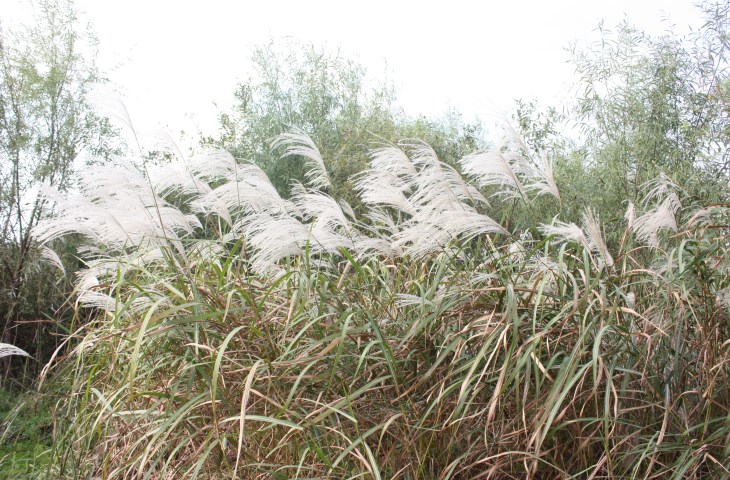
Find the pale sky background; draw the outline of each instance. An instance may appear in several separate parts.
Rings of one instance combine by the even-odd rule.
[[[572,42],[585,43],[599,39],[596,28],[601,18],[609,30],[623,19],[654,35],[668,29],[667,19],[681,34],[700,25],[699,11],[692,0],[643,0],[623,1],[561,0],[463,1],[422,2],[370,0],[361,2],[266,0],[249,1],[77,0],[78,9],[85,13],[100,38],[99,66],[122,92],[134,124],[145,128],[164,127],[175,137],[181,129],[197,137],[197,129],[211,135],[216,132],[218,110],[230,108],[237,83],[249,78],[252,70],[249,61],[252,46],[285,36],[337,49],[366,66],[370,76],[382,78],[387,74],[397,85],[399,103],[408,115],[440,115],[450,107],[462,112],[468,121],[478,117],[490,125],[501,112],[509,112],[516,98],[538,98],[542,103],[556,105],[566,100],[575,77],[565,49]],[[0,19],[16,21],[32,0],[1,0]]]

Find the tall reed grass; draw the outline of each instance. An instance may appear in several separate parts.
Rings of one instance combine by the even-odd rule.
[[[353,180],[366,211],[362,216],[326,194],[329,178],[324,157],[305,133],[297,131],[279,137],[275,145],[307,159],[309,185],[297,185],[292,198],[281,198],[261,170],[218,150],[143,175],[128,164],[88,170],[74,196],[48,191],[56,212],[34,232],[44,245],[67,234],[83,234],[89,245],[80,253],[88,267],[77,275],[78,306],[96,309],[97,315],[69,338],[70,356],[49,365],[51,375],[69,381],[69,396],[58,405],[51,478],[177,479],[198,478],[464,479],[469,478],[720,478],[730,475],[730,423],[728,310],[730,302],[726,232],[727,205],[682,205],[683,191],[666,176],[646,186],[646,202],[629,208],[620,244],[607,246],[598,212],[587,209],[581,225],[556,220],[512,233],[488,216],[489,203],[511,198],[528,205],[534,195],[560,196],[549,163],[499,151],[474,154],[460,162],[467,178],[439,160],[429,146],[416,142],[374,149],[370,168]],[[477,186],[499,190],[488,199]]]

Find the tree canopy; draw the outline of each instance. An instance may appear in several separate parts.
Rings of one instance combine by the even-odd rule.
[[[454,162],[462,156],[484,145],[483,126],[477,122],[465,122],[456,111],[437,119],[410,118],[397,108],[395,87],[389,82],[374,80],[357,61],[348,58],[342,53],[290,40],[255,46],[251,58],[256,73],[248,80],[240,84],[235,92],[236,102],[231,113],[220,115],[220,138],[208,140],[221,145],[239,159],[252,162],[263,168],[279,191],[288,195],[291,180],[303,180],[303,160],[297,156],[280,158],[282,152],[271,149],[271,141],[278,135],[295,127],[309,133],[321,148],[332,177],[332,192],[354,201],[350,179],[368,165],[367,152],[371,147],[405,139],[418,138],[431,144],[445,160]]]

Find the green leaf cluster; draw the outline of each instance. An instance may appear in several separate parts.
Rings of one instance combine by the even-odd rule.
[[[373,147],[406,139],[418,138],[432,145],[442,159],[450,163],[485,145],[483,126],[478,122],[467,122],[455,111],[447,112],[442,118],[408,117],[397,107],[395,86],[389,81],[377,81],[370,77],[363,66],[340,51],[333,51],[290,40],[284,40],[254,47],[251,59],[255,72],[251,78],[239,85],[235,93],[236,102],[231,112],[220,114],[220,136],[205,141],[223,146],[237,158],[255,163],[265,171],[281,194],[288,196],[292,181],[303,181],[304,169],[302,159],[297,157],[280,158],[281,152],[272,151],[270,144],[275,137],[293,127],[306,131],[320,145],[330,172],[335,196],[357,204],[351,181],[353,175],[365,169],[368,163],[367,152]]]

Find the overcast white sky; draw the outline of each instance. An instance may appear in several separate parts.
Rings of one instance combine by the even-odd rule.
[[[453,106],[471,120],[475,115],[490,123],[490,117],[510,109],[515,98],[536,98],[554,105],[567,95],[574,77],[565,49],[572,41],[585,42],[598,39],[595,30],[601,18],[609,29],[625,18],[648,32],[659,33],[667,28],[666,17],[682,32],[699,24],[698,11],[691,0],[558,0],[464,1],[421,2],[372,0],[358,2],[269,0],[245,1],[208,0],[204,1],[132,0],[121,1],[77,0],[77,4],[94,26],[100,41],[99,65],[122,91],[135,124],[166,126],[174,136],[181,128],[193,134],[198,127],[207,133],[215,133],[217,109],[230,107],[236,84],[250,77],[249,54],[253,45],[284,36],[340,49],[366,66],[370,75],[382,78],[387,70],[399,89],[399,102],[408,114],[438,115]],[[4,6],[0,18],[16,16],[31,0],[1,0]]]

